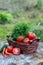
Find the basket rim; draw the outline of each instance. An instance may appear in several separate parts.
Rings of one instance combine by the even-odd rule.
[[[38,41],[39,43],[40,39],[41,38],[36,37],[38,38],[36,38],[32,40],[29,40],[31,41],[27,43],[15,41],[16,40],[10,40],[8,37],[7,40],[8,42],[9,40],[8,44],[10,42],[21,45],[26,45],[24,46],[28,45],[27,46],[31,44],[35,41]]]

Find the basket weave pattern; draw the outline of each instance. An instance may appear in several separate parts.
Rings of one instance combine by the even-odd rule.
[[[39,40],[41,39],[37,38],[28,43],[19,42],[11,40],[8,38],[7,40],[10,46],[11,45],[15,47],[17,47],[21,49],[22,53],[27,54],[35,52],[37,49],[39,42]]]

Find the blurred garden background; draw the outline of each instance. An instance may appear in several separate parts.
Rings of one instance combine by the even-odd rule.
[[[0,41],[5,41],[6,40],[6,36],[10,34],[13,28],[15,23],[20,22],[28,22],[28,24],[30,24],[32,28],[32,30],[31,31],[35,33],[36,33],[37,36],[40,37],[42,42],[43,42],[43,0],[0,0]]]

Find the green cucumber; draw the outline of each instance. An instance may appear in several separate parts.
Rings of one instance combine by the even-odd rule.
[[[0,45],[0,52],[2,52],[3,48],[5,48],[9,45],[4,43]]]

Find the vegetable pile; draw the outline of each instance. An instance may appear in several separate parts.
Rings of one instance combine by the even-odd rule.
[[[16,41],[21,42],[29,43],[31,41],[35,38],[38,37],[34,34],[36,33],[28,32],[25,38],[22,36],[18,36],[16,40]]]
[[[3,48],[2,53],[3,57],[5,55],[9,55],[13,53],[13,54],[17,55],[20,54],[20,48],[14,48],[13,46],[9,46],[5,48]]]
[[[11,39],[14,41],[16,41],[20,43],[21,42],[24,44],[30,44],[28,43],[37,37],[35,33],[29,32],[31,28],[28,24],[28,23],[23,22],[21,23],[17,23],[14,28],[10,36],[10,40]],[[9,55],[13,53],[15,55],[16,55],[20,54],[21,50],[22,49],[11,46],[6,46],[8,47],[4,47],[2,51],[2,55]]]
[[[19,55],[21,51],[21,50],[22,49],[11,46],[6,46],[8,47],[4,47],[2,51],[2,55],[4,56],[5,55],[9,55],[13,53],[15,55]],[[26,44],[24,43],[29,44],[29,42],[36,38],[37,37],[34,33],[30,32],[29,32],[27,33],[25,39],[23,36],[19,36],[16,38],[16,42],[17,40],[20,44],[20,42],[25,42],[22,44]]]

